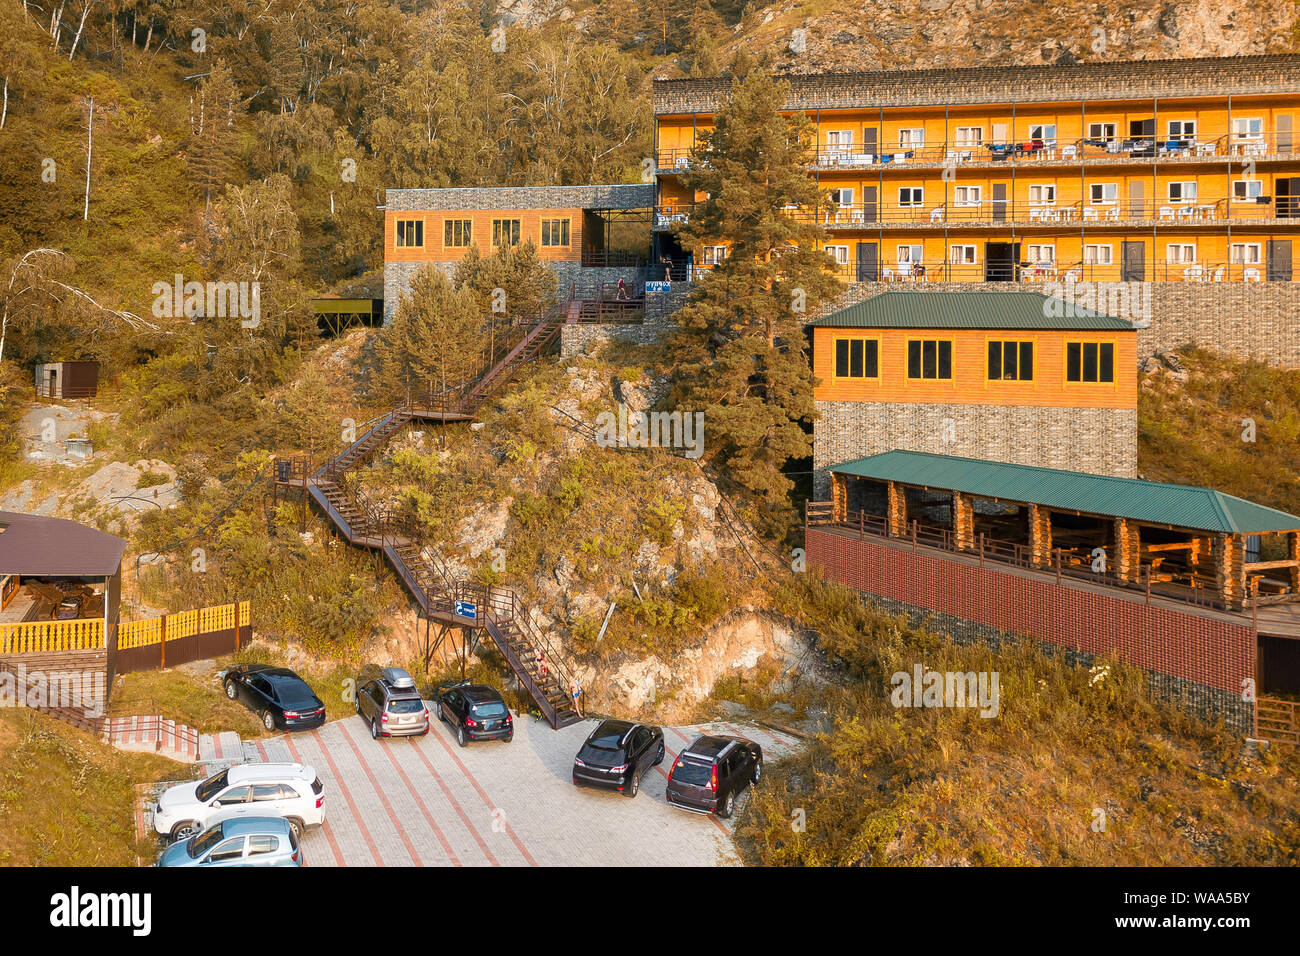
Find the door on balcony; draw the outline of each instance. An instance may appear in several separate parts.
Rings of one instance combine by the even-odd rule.
[[[1285,219],[1294,218],[1300,218],[1300,177],[1280,177],[1275,180],[1276,202],[1276,217]]]
[[[1121,281],[1145,281],[1145,243],[1138,241],[1123,241],[1122,246]]]
[[[873,185],[863,185],[863,209],[865,222],[873,222],[877,221],[877,187]]]
[[[857,248],[857,282],[873,282],[879,280],[879,265],[878,244],[874,242],[859,242]]]
[[[1267,279],[1271,281],[1292,281],[1292,244],[1290,240],[1269,240],[1267,247]]]
[[[1147,218],[1143,215],[1145,199],[1145,181],[1134,179],[1129,184],[1129,219],[1140,219]]]
[[[862,132],[863,138],[863,150],[864,154],[874,157],[877,153],[877,130],[874,128],[864,128]]]
[[[1020,257],[1020,243],[1002,242],[987,242],[985,248],[985,282],[1007,282],[1016,280],[1017,265]]]
[[[1288,115],[1279,115],[1275,117],[1276,136],[1277,134],[1276,153],[1290,153],[1293,149],[1292,126],[1292,117]]]
[[[992,186],[992,220],[1000,222],[1007,220],[1007,184],[1003,183],[994,183]]]

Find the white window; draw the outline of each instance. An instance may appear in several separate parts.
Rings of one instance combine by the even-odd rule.
[[[715,246],[704,246],[704,265],[717,265],[727,258],[727,246],[717,245]]]
[[[1116,137],[1116,123],[1090,123],[1088,138],[1094,140],[1113,141]]]
[[[899,245],[897,248],[897,261],[900,266],[918,264],[923,261],[923,247],[919,244],[915,245]]]
[[[1262,138],[1263,130],[1263,118],[1257,117],[1253,118],[1233,118],[1233,133],[1239,139],[1255,139]]]
[[[983,130],[982,126],[960,126],[956,128],[956,136],[955,145],[958,147],[974,147],[982,145],[983,141]]]
[[[1031,263],[1051,265],[1055,263],[1055,247],[1051,244],[1029,244],[1027,247],[1027,261]]]
[[[836,263],[840,265],[847,265],[849,261],[849,247],[846,245],[827,245],[824,248],[827,253],[833,256]]]
[[[1237,264],[1258,265],[1261,261],[1261,243],[1232,243],[1231,248],[1231,263]]]
[[[982,198],[982,186],[956,186],[954,189],[954,204],[958,206],[978,206]]]
[[[840,130],[838,131],[828,131],[827,136],[827,140],[828,146],[832,149],[851,149],[853,142],[853,130]]]
[[[899,187],[899,206],[909,207],[920,206],[924,204],[924,192],[922,187]]]
[[[1166,259],[1167,264],[1196,263],[1196,245],[1192,243],[1169,243],[1166,248],[1167,252]]]
[[[1196,120],[1170,120],[1168,123],[1168,130],[1170,139],[1194,139],[1196,135]]]
[[[1197,184],[1194,182],[1181,181],[1168,183],[1168,197],[1171,202],[1194,202],[1197,197]]]
[[[842,207],[852,206],[854,199],[854,188],[843,188],[831,189],[829,193],[829,198],[832,203]]]
[[[925,143],[925,130],[922,128],[904,128],[899,130],[899,146],[906,149],[923,147]]]
[[[964,244],[950,246],[950,263],[962,265],[969,264],[975,264],[977,261],[977,245]]]
[[[1263,181],[1258,179],[1238,180],[1233,182],[1233,198],[1237,201],[1247,201],[1254,202],[1263,196]]]
[[[1057,134],[1057,129],[1056,124],[1033,124],[1029,126],[1029,136],[1030,140],[1038,140],[1042,141],[1047,145],[1054,145]]]
[[[1091,265],[1107,265],[1113,263],[1112,248],[1111,244],[1084,244],[1084,263]]]
[[[1113,183],[1095,183],[1089,185],[1090,195],[1090,202],[1093,204],[1112,204],[1116,202],[1117,198],[1117,184]]]
[[[1028,193],[1030,204],[1054,204],[1056,200],[1056,185],[1030,185]]]

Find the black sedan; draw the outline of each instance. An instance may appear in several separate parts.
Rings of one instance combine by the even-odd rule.
[[[465,683],[440,686],[436,695],[436,706],[439,719],[449,724],[455,732],[458,744],[464,748],[470,741],[489,740],[511,741],[513,737],[513,719],[500,693],[488,685]]]
[[[290,669],[265,665],[239,665],[226,672],[223,682],[226,695],[230,700],[241,700],[257,714],[268,732],[278,729],[287,731],[312,729],[324,725],[326,718],[325,706],[306,682]]]
[[[661,728],[615,719],[606,719],[589,736],[575,758],[572,776],[574,785],[615,790],[633,798],[638,794],[641,777],[652,767],[661,763],[665,755],[664,737]]]

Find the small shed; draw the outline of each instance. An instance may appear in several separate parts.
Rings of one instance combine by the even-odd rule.
[[[35,365],[35,389],[37,397],[62,399],[91,398],[96,396],[99,376],[99,363],[92,361],[73,361],[69,362],[47,363]]]

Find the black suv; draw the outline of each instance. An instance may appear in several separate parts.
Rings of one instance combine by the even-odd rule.
[[[470,741],[499,739],[509,743],[513,737],[513,718],[500,693],[489,686],[469,683],[456,683],[438,688],[436,703],[439,719],[450,724],[455,731],[458,744],[464,748]]]
[[[714,813],[723,818],[730,818],[734,810],[736,798],[746,787],[759,781],[762,771],[762,751],[759,745],[744,738],[715,735],[705,735],[698,738],[680,753],[672,768],[666,790],[666,799],[672,805],[697,813]]]
[[[608,718],[602,722],[589,736],[575,758],[572,775],[575,785],[617,790],[630,797],[636,797],[643,774],[663,761],[665,755],[664,738],[661,728]]]
[[[424,735],[429,732],[431,725],[429,713],[411,675],[401,668],[391,667],[379,671],[379,676],[362,684],[357,694],[356,703],[357,713],[368,722],[372,738],[399,736]]]
[[[310,729],[323,725],[326,720],[325,706],[306,682],[290,669],[259,664],[249,665],[237,665],[226,672],[223,679],[225,693],[230,700],[241,700],[257,713],[266,729],[271,732],[278,728],[286,731]]]

